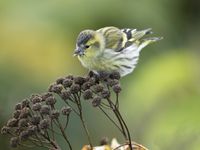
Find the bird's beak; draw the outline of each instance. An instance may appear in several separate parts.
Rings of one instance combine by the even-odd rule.
[[[84,50],[82,48],[78,47],[74,50],[74,55],[72,56],[77,56],[80,55],[78,56],[84,55]]]

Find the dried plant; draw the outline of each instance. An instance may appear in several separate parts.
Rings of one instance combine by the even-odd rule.
[[[130,132],[119,110],[119,95],[122,89],[121,88],[119,80],[120,80],[120,76],[118,72],[114,72],[109,74],[102,72],[98,75],[93,74],[95,73],[90,72],[87,76],[83,77],[79,76],[75,76],[69,75],[69,76],[57,79],[55,83],[51,84],[47,93],[41,94],[33,94],[30,98],[24,99],[21,103],[16,104],[14,112],[12,118],[8,120],[6,125],[2,128],[1,133],[3,134],[7,134],[11,136],[10,143],[11,147],[23,146],[30,147],[35,147],[35,146],[47,148],[50,150],[60,150],[61,148],[57,143],[55,135],[61,135],[66,142],[70,150],[73,149],[71,144],[70,139],[66,130],[70,122],[70,115],[77,115],[80,120],[87,137],[89,145],[88,144],[87,149],[96,149],[92,143],[88,128],[83,114],[82,102],[87,101],[94,107],[100,110],[114,125],[120,131],[124,138],[127,143],[115,148],[116,150],[123,146],[125,146],[131,150],[135,149],[135,145],[131,140]],[[65,104],[62,108],[58,108],[56,105],[59,99],[57,97],[58,95]],[[111,117],[109,111],[113,112],[116,118]],[[65,122],[61,121],[64,117]]]

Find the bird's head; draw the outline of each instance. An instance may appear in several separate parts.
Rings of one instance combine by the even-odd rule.
[[[86,30],[82,31],[79,35],[77,39],[76,48],[74,52],[74,55],[77,56],[81,57],[85,56],[90,57],[94,57],[100,53],[103,47],[104,43],[102,36],[100,34],[93,30]]]

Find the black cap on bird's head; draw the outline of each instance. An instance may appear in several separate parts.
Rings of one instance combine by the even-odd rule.
[[[89,48],[89,45],[87,45],[89,40],[91,40],[94,36],[94,32],[96,31],[90,30],[85,30],[83,31],[79,34],[79,35],[77,39],[76,48],[74,52],[75,57],[76,56],[78,55],[80,56],[84,55],[86,49]]]

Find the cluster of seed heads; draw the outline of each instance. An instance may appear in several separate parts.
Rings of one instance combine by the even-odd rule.
[[[96,107],[100,105],[102,100],[107,98],[110,97],[111,92],[110,87],[116,93],[120,93],[121,89],[119,81],[120,77],[120,75],[118,72],[114,72],[110,74],[109,74],[102,72],[101,74],[97,75],[91,73],[87,76],[85,77],[79,77],[81,76],[76,77],[72,76],[68,76],[64,78],[61,78],[57,79],[56,83],[52,84],[49,89],[49,92],[57,93],[64,101],[71,100],[76,96],[80,96],[81,95],[84,100],[90,100],[92,105],[92,106]]]
[[[15,105],[15,110],[11,119],[8,120],[6,125],[1,129],[1,134],[7,134],[11,135],[10,143],[11,147],[16,147],[20,145],[23,145],[23,141],[31,141],[32,144],[36,146],[42,146],[46,145],[51,148],[58,149],[53,136],[55,126],[59,127],[62,134],[67,142],[70,149],[72,149],[71,145],[64,131],[67,126],[71,112],[73,112],[81,118],[83,125],[84,123],[82,113],[82,106],[81,104],[83,100],[89,101],[93,107],[97,107],[101,106],[102,102],[106,99],[110,98],[112,91],[117,94],[120,93],[121,89],[119,81],[120,77],[119,73],[115,72],[110,74],[104,73],[103,72],[98,75],[91,73],[85,77],[71,75],[57,79],[55,83],[51,84],[49,88],[47,93],[41,94],[35,94],[19,103]],[[57,108],[56,103],[60,100],[66,104],[61,108]],[[61,116],[66,118],[67,122],[64,126],[59,120]],[[61,98],[56,98],[56,94]]]
[[[21,102],[16,104],[14,114],[13,112],[12,118],[8,120],[6,125],[1,129],[1,133],[4,134],[8,134],[12,136],[10,140],[10,143],[11,147],[17,147],[18,145],[22,145],[23,141],[40,142],[43,144],[49,142],[50,145],[52,142],[47,133],[50,131],[50,124],[53,123],[59,119],[60,115],[62,115],[68,117],[72,109],[68,107],[64,107],[60,110],[55,108],[56,99],[52,93],[48,92],[40,95],[38,94],[32,95],[30,98],[26,99]]]

